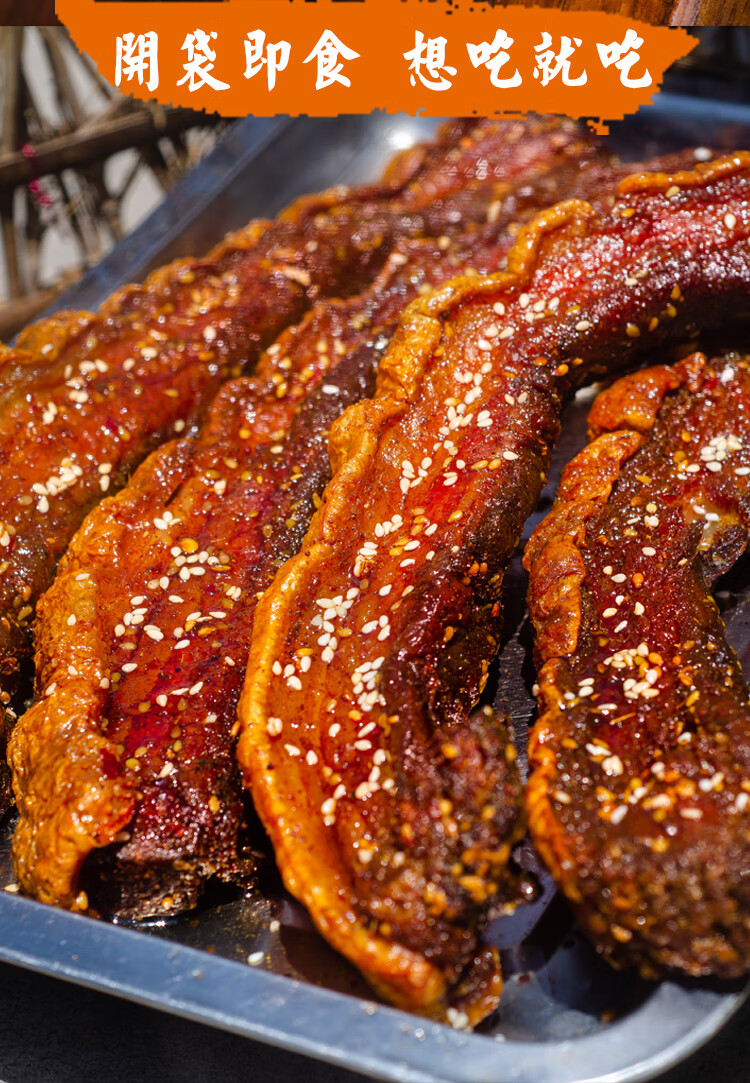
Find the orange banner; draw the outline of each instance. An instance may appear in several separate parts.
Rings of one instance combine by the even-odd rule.
[[[667,67],[692,49],[697,41],[684,30],[655,27],[620,16],[595,12],[564,12],[549,8],[491,7],[484,3],[419,2],[415,0],[365,0],[356,4],[328,0],[230,0],[224,3],[107,2],[103,0],[57,0],[56,10],[79,48],[94,60],[103,76],[126,93],[228,115],[331,115],[379,110],[436,116],[541,111],[608,120],[620,119],[654,97]]]

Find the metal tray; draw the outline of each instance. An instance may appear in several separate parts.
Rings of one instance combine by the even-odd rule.
[[[688,1055],[719,1029],[748,995],[740,984],[676,981],[654,984],[608,968],[578,933],[565,906],[541,869],[539,899],[491,925],[486,937],[501,949],[507,986],[499,1012],[472,1035],[376,1004],[360,976],[319,938],[303,909],[285,893],[269,853],[252,894],[213,885],[198,911],[178,919],[128,929],[53,909],[13,894],[0,891],[0,959],[334,1063],[381,1079],[582,1083],[587,1080],[630,1081],[650,1079]],[[116,287],[177,255],[205,250],[223,234],[258,214],[270,215],[296,195],[332,184],[372,178],[393,151],[433,132],[436,121],[374,115],[325,120],[251,119],[237,122],[208,160],[176,186],[165,204],[59,301],[57,307],[95,307]],[[624,157],[641,157],[701,142],[718,150],[750,145],[750,106],[662,92],[656,104],[613,128],[611,140]],[[518,557],[509,570],[506,586],[505,642],[495,673],[496,702],[511,712],[522,757],[533,707],[524,578]],[[590,394],[586,392],[570,407],[548,485],[528,530],[550,504],[561,465],[582,446]],[[750,666],[750,613],[739,574],[725,581],[720,597],[734,647]],[[0,827],[0,885],[13,881],[9,852],[12,815]],[[528,845],[520,857],[532,869],[536,865]],[[256,826],[257,846],[268,851],[260,826]],[[257,952],[263,954],[260,966],[247,965]]]

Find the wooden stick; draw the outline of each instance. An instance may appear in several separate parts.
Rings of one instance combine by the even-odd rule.
[[[13,192],[0,195],[0,217],[2,221],[2,235],[7,271],[9,296],[13,299],[19,298],[22,293],[20,270],[18,258],[17,241],[12,211],[13,207]]]
[[[40,26],[38,31],[48,56],[52,68],[56,88],[58,105],[62,115],[73,129],[77,129],[86,119],[86,113],[81,105],[70,75],[65,59],[61,51],[59,29],[52,27]]]
[[[0,149],[4,152],[14,151],[17,146],[16,140],[18,120],[18,77],[23,39],[23,27],[1,26],[0,31],[0,70],[3,74],[2,97],[2,126],[0,130]]]
[[[36,145],[33,162],[20,153],[0,153],[0,187],[13,187],[45,174],[58,174],[65,170],[98,161],[128,147],[147,145],[163,135],[168,136],[188,128],[215,124],[214,118],[202,113],[170,108],[164,111],[163,128],[147,110],[111,121],[106,125],[98,125],[94,128],[80,130],[69,135],[48,139]]]
[[[19,299],[5,304],[0,304],[0,340],[6,341],[22,328],[32,321],[53,302],[56,298],[78,275],[68,276],[63,280],[46,289],[38,290]]]

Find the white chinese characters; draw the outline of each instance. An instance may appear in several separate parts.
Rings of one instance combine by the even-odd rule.
[[[587,66],[598,60],[603,69],[615,68],[622,86],[630,90],[650,87],[654,81],[639,53],[645,42],[632,27],[627,29],[621,41],[606,43],[585,43],[580,38],[560,35],[557,43],[550,32],[541,29],[541,41],[530,50],[527,45],[519,48],[506,30],[497,26],[491,39],[464,43],[470,65],[476,70],[485,69],[491,86],[503,91],[520,87],[529,74],[544,88],[554,83],[577,89],[588,82]],[[243,76],[248,81],[264,72],[269,93],[278,91],[279,76],[286,71],[294,88],[294,66],[310,65],[315,74],[315,90],[323,90],[330,87],[349,88],[353,85],[344,65],[361,58],[360,54],[329,29],[323,30],[313,48],[304,56],[306,49],[300,48],[296,56],[293,45],[283,38],[273,41],[262,28],[247,31],[243,42],[245,65]],[[413,87],[439,93],[454,89],[454,82],[460,75],[459,68],[448,62],[457,56],[446,36],[429,37],[421,30],[414,31],[414,47],[399,55],[408,63],[403,69]],[[114,85],[136,83],[152,93],[159,87],[159,40],[155,30],[142,33],[128,32],[116,37]],[[175,86],[186,85],[191,94],[206,88],[219,92],[232,88],[215,74],[217,32],[198,28],[186,34],[181,48],[188,58],[181,63],[184,73]],[[223,75],[238,50],[235,45],[219,64]],[[468,69],[464,54],[464,73]]]
[[[287,67],[291,53],[291,47],[289,42],[283,40],[276,43],[265,43],[266,34],[261,30],[256,30],[247,34],[247,39],[244,43],[246,62],[245,78],[249,79],[258,74],[265,64],[267,71],[268,90],[272,91],[276,83],[277,72],[282,71]]]
[[[188,81],[188,91],[193,92],[207,85],[216,91],[228,89],[230,85],[219,80],[211,74],[217,55],[210,45],[210,41],[217,38],[217,33],[196,29],[194,33],[188,33],[181,48],[188,53],[188,60],[183,65],[185,73],[182,79],[178,80],[176,85],[179,86]]]
[[[522,82],[522,77],[517,67],[513,76],[508,75],[501,77],[500,73],[510,58],[509,49],[514,45],[514,39],[508,36],[504,30],[498,29],[491,44],[487,42],[483,42],[478,45],[467,43],[467,49],[472,65],[476,68],[483,66],[487,68],[490,73],[490,79],[493,86],[503,89],[519,86]]]
[[[413,73],[410,77],[411,86],[415,86],[417,77],[426,88],[431,90],[442,91],[452,87],[452,82],[445,75],[455,76],[457,72],[456,68],[446,64],[446,50],[447,40],[443,37],[425,39],[424,34],[419,30],[415,34],[415,48],[403,54],[404,59],[412,61],[408,70]]]
[[[581,46],[583,40],[562,35],[560,41],[560,50],[556,53],[552,47],[552,37],[548,32],[543,31],[541,44],[535,47],[536,61],[536,66],[533,73],[534,79],[540,79],[543,87],[560,75],[564,85],[570,87],[584,85],[587,81],[587,74],[585,68],[581,74],[575,77],[571,75],[571,61],[577,48]]]
[[[623,86],[633,89],[646,87],[652,85],[652,78],[648,70],[639,78],[631,78],[630,73],[633,66],[639,62],[640,56],[637,50],[643,46],[643,40],[629,27],[621,44],[614,42],[609,45],[597,44],[597,48],[602,65],[606,68],[613,64],[620,72],[620,79]]]
[[[349,87],[352,81],[346,76],[341,74],[343,66],[339,61],[339,56],[349,61],[358,58],[360,54],[349,48],[342,42],[330,30],[325,30],[311,52],[303,62],[305,64],[317,59],[317,68],[316,89],[323,89],[337,82]]]
[[[148,90],[152,92],[159,87],[158,55],[158,35],[152,31],[144,34],[126,33],[116,38],[116,52],[115,85],[119,87],[124,79],[127,83],[136,78],[140,86],[145,82]]]

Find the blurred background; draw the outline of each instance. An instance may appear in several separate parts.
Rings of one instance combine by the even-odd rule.
[[[142,103],[116,91],[72,45],[64,28],[57,26],[4,26],[0,30],[0,340],[6,340],[53,302],[56,296],[153,210],[180,176],[210,151],[229,123],[214,115]]]

